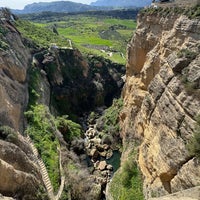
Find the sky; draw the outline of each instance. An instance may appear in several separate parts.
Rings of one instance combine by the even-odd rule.
[[[25,5],[30,4],[36,2],[46,2],[59,1],[63,1],[61,0],[0,0],[0,7],[7,7],[13,9],[23,9]],[[71,1],[80,3],[89,4],[92,2],[97,1],[95,0],[68,0]]]

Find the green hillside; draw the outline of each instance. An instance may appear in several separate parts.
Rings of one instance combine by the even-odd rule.
[[[107,16],[90,16],[82,14],[77,14],[75,15],[69,15],[61,18],[60,20],[56,18],[48,20],[46,17],[44,21],[37,20],[38,22],[34,22],[35,27],[39,32],[47,30],[45,34],[42,37],[41,34],[39,40],[45,40],[46,42],[43,41],[39,43],[47,44],[45,42],[55,43],[59,46],[71,46],[71,43],[73,48],[78,48],[82,52],[87,54],[91,54],[100,55],[113,61],[119,63],[125,63],[126,46],[131,37],[132,33],[136,26],[136,22],[131,19],[119,19]],[[20,24],[25,28],[20,27],[21,31],[28,35],[33,36],[34,28],[31,26],[28,30],[26,22]],[[43,39],[41,38],[47,36]]]

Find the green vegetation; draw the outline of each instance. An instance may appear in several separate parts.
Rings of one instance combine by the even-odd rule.
[[[43,186],[40,186],[37,191],[37,195],[36,193],[37,199],[42,200],[48,200],[49,199],[47,194],[46,191]]]
[[[190,154],[193,156],[196,156],[200,161],[200,115],[198,115],[196,119],[197,122],[194,134],[187,146]]]
[[[45,164],[46,165],[49,176],[55,190],[57,190],[59,186],[59,180],[60,176],[59,171],[59,153],[57,148],[59,147],[59,143],[55,135],[55,130],[56,128],[55,121],[54,117],[50,114],[48,109],[46,106],[42,105],[36,105],[31,107],[31,110],[30,110],[25,113],[27,117],[28,121],[28,126],[26,131],[27,133],[32,139],[41,156],[41,157]]]
[[[188,68],[186,68],[182,71],[181,78],[181,82],[183,83],[185,90],[188,94],[188,95],[192,95],[193,97],[198,98],[200,97],[200,93],[198,81],[199,80],[195,81],[190,81],[188,78],[188,72],[189,74]]]
[[[56,43],[59,46],[67,46],[68,43],[67,43],[66,39],[59,36],[50,29],[40,26],[28,21],[19,19],[21,20],[19,20],[16,21],[16,26],[22,34],[25,37],[33,41],[36,46],[45,47],[49,47],[52,43]]]
[[[109,12],[105,11],[80,13],[76,14],[57,13],[53,13],[45,12],[41,14],[24,15],[23,18],[32,20],[35,23],[26,21],[21,19],[16,22],[17,27],[24,37],[31,39],[35,45],[39,45],[41,47],[48,47],[52,44],[62,47],[68,47],[72,44],[73,48],[78,48],[82,52],[86,54],[91,54],[95,55],[102,56],[113,61],[113,62],[125,64],[126,45],[132,36],[133,32],[136,27],[136,21],[134,21],[138,10],[123,10],[121,11],[111,11]]]
[[[32,66],[29,69],[28,73],[29,75],[29,83],[28,87],[29,93],[29,98],[28,109],[30,109],[30,105],[31,106],[35,105],[39,97],[38,90],[40,78],[40,73],[39,68]]]
[[[125,63],[125,59],[119,54],[121,53],[125,54],[126,47],[128,40],[132,37],[132,33],[136,26],[136,22],[132,20],[122,20],[110,18],[95,17],[91,17],[79,15],[69,17],[69,18],[64,21],[56,23],[56,26],[59,34],[71,39],[74,45],[83,52],[93,54],[101,55],[114,61],[115,62]],[[113,52],[113,55],[109,57],[108,52]]]
[[[140,9],[141,8],[137,8],[133,9],[129,9],[109,10],[93,11],[79,12],[74,13],[58,12],[53,12],[49,11],[37,13],[28,14],[24,14],[20,15],[21,18],[32,21],[37,22],[39,21],[40,22],[46,23],[54,21],[64,21],[66,18],[67,17],[73,16],[78,14],[81,15],[93,17],[104,18],[106,17],[120,19],[136,19],[138,12]]]
[[[7,29],[0,24],[0,50],[3,50],[4,51],[9,49],[9,45],[4,41],[6,41],[5,37],[8,31],[7,30]]]
[[[13,129],[8,126],[0,126],[0,139],[5,140],[11,142],[12,142],[16,141],[17,137],[17,135],[15,131],[13,130],[15,129]]]
[[[187,58],[191,60],[194,60],[198,54],[198,52],[195,52],[188,49],[181,49],[177,54],[178,57],[181,58]]]
[[[7,29],[0,24],[0,36],[5,36],[8,31]]]
[[[2,40],[0,40],[0,49],[6,51],[4,50],[8,50],[9,49],[9,45],[5,42]]]
[[[56,125],[60,132],[63,134],[65,141],[69,143],[70,142],[75,138],[78,137],[80,137],[82,133],[81,128],[82,127],[78,124],[68,119],[68,116],[64,115],[66,116],[57,117],[56,120]]]
[[[169,16],[169,18],[172,14],[181,15],[185,15],[191,19],[198,18],[200,18],[200,6],[198,5],[191,7],[183,7],[175,6],[171,7],[163,6],[165,7],[159,6],[157,8],[151,7],[141,10],[140,14],[152,14],[161,16],[165,17]]]
[[[196,98],[199,98],[200,96],[199,84],[198,80],[191,78],[190,74],[191,72],[189,68],[187,67],[186,67],[182,70],[181,75],[181,81],[183,84],[187,93],[190,95],[191,95]],[[198,55],[200,51],[200,47],[198,44],[194,50],[194,48],[191,50],[187,48],[183,49],[180,50],[177,54],[177,55],[179,58],[183,58],[189,63],[193,61]]]
[[[97,128],[100,133],[100,137],[102,142],[102,144],[106,144],[111,145],[114,150],[115,148],[113,159],[107,162],[109,162],[115,165],[115,170],[118,169],[119,165],[120,158],[121,154],[119,151],[120,151],[122,146],[121,144],[120,131],[119,122],[119,118],[120,110],[121,112],[123,106],[123,102],[122,98],[118,98],[120,99],[114,99],[112,105],[103,112],[103,114],[101,114],[101,117],[99,112],[91,112],[88,118],[89,123],[91,124],[95,124],[96,121]]]
[[[32,138],[32,140],[47,168],[48,173],[53,186],[55,191],[58,189],[59,184],[60,180],[59,163],[59,154],[58,150],[59,144],[58,140],[56,137],[56,133],[57,129],[60,130],[63,135],[66,142],[70,144],[72,140],[81,135],[81,127],[77,124],[72,121],[67,119],[67,116],[60,116],[56,118],[52,115],[50,113],[49,109],[44,105],[38,104],[40,89],[40,84],[41,78],[40,69],[34,65],[29,68],[29,99],[28,110],[25,114],[27,118],[28,122],[28,126],[26,131],[28,135]],[[39,60],[42,54],[37,54],[36,56]],[[50,68],[52,74],[54,69]]]
[[[48,47],[51,43],[55,43],[59,46],[66,47],[64,46],[69,46],[72,41],[72,46],[78,48],[82,52],[86,54],[90,54],[102,56],[115,62],[125,64],[126,45],[132,36],[133,31],[136,27],[136,22],[132,19],[120,19],[108,16],[98,15],[91,15],[87,13],[79,14],[74,14],[52,18],[52,16],[45,13],[42,14],[46,16],[44,21],[43,17],[36,16],[31,18],[35,23],[28,22],[24,20],[17,20],[17,26],[20,31],[25,37],[29,38],[37,44],[41,46]],[[37,23],[35,20],[36,17]]]
[[[112,106],[105,110],[105,111],[102,117],[101,118],[102,123],[104,124],[103,128],[103,132],[109,134],[114,135],[119,133],[119,114],[123,106],[123,99],[121,98],[117,99],[114,99],[113,102]]]
[[[185,12],[185,16],[186,14],[189,18],[193,19],[196,18],[200,18],[200,7],[198,4],[197,6],[191,7],[191,8],[186,10]]]
[[[142,189],[142,180],[140,172],[137,166],[136,162],[131,159],[130,159],[126,161],[121,168],[114,176],[112,180],[112,184],[110,186],[110,190],[112,194],[114,199],[123,200],[142,200],[144,199]]]
[[[119,114],[123,106],[123,101],[120,97],[119,99],[115,99],[113,100],[113,104],[107,109],[106,109],[103,114],[99,119],[99,114],[94,112],[91,113],[89,117],[89,121],[92,123],[94,123],[96,119],[97,121],[97,129],[101,132],[100,135],[101,139],[102,137],[102,143],[112,145],[113,148],[116,149],[121,149],[121,143],[119,121]]]

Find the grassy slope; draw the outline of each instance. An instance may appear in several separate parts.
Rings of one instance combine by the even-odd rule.
[[[51,43],[56,43],[57,45],[64,46],[63,44],[67,44],[65,46],[68,44],[66,39],[57,35],[58,34],[53,33],[52,30],[45,28],[45,26],[41,24],[35,24],[29,21],[23,20],[22,21],[21,19],[16,21],[16,26],[21,33],[22,33],[23,37],[27,38],[33,42],[36,46],[45,47],[49,47]]]

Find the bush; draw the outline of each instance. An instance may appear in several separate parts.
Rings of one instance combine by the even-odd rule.
[[[64,116],[57,117],[56,120],[56,125],[59,130],[63,135],[66,142],[69,143],[75,138],[78,137],[80,137],[82,133],[81,126],[78,124],[68,119],[68,116],[64,115]]]
[[[199,18],[200,16],[200,6],[198,5],[195,6],[187,9],[186,10],[184,14],[190,18],[191,19],[195,18]]]
[[[121,147],[120,129],[119,124],[119,115],[121,110],[123,106],[123,102],[122,98],[118,98],[120,99],[114,99],[113,102],[112,106],[105,110],[102,116],[98,119],[97,120],[97,128],[99,132],[101,132],[102,143],[112,145],[112,148],[116,149],[120,149]]]
[[[113,102],[112,106],[105,110],[104,114],[103,115],[100,119],[103,123],[103,132],[110,134],[114,136],[119,133],[119,114],[123,106],[123,101],[120,97],[120,99],[114,99]]]
[[[191,60],[195,59],[198,54],[197,52],[192,51],[188,49],[181,49],[177,54],[178,57],[181,58],[187,58]]]
[[[131,160],[127,160],[121,168],[121,171],[119,171],[115,174],[111,183],[110,189],[114,199],[125,200],[142,200],[144,199],[142,189],[142,180],[140,172],[135,161]]]
[[[0,25],[0,36],[3,37],[1,36],[6,36],[6,35],[9,31],[8,32],[8,28],[7,28],[1,24]]]
[[[44,200],[48,200],[49,199],[47,194],[43,186],[40,186],[38,189],[37,194],[36,192],[37,199]]]
[[[188,95],[191,95],[195,98],[199,99],[200,97],[200,92],[199,87],[198,80],[196,81],[192,81],[188,80],[188,76],[189,70],[190,69],[186,68],[182,71],[181,78],[180,76],[182,84],[184,85],[185,91],[186,91]]]
[[[189,152],[192,156],[196,156],[199,160],[200,158],[200,115],[198,115],[196,119],[197,121],[197,122],[194,134],[190,141],[189,142],[187,147],[188,147]]]
[[[17,135],[15,131],[13,130],[15,129],[13,129],[8,126],[0,126],[0,139],[9,141],[13,141],[13,140],[17,139]]]
[[[4,50],[8,50],[9,49],[9,45],[5,42],[2,40],[0,40],[0,49]]]

